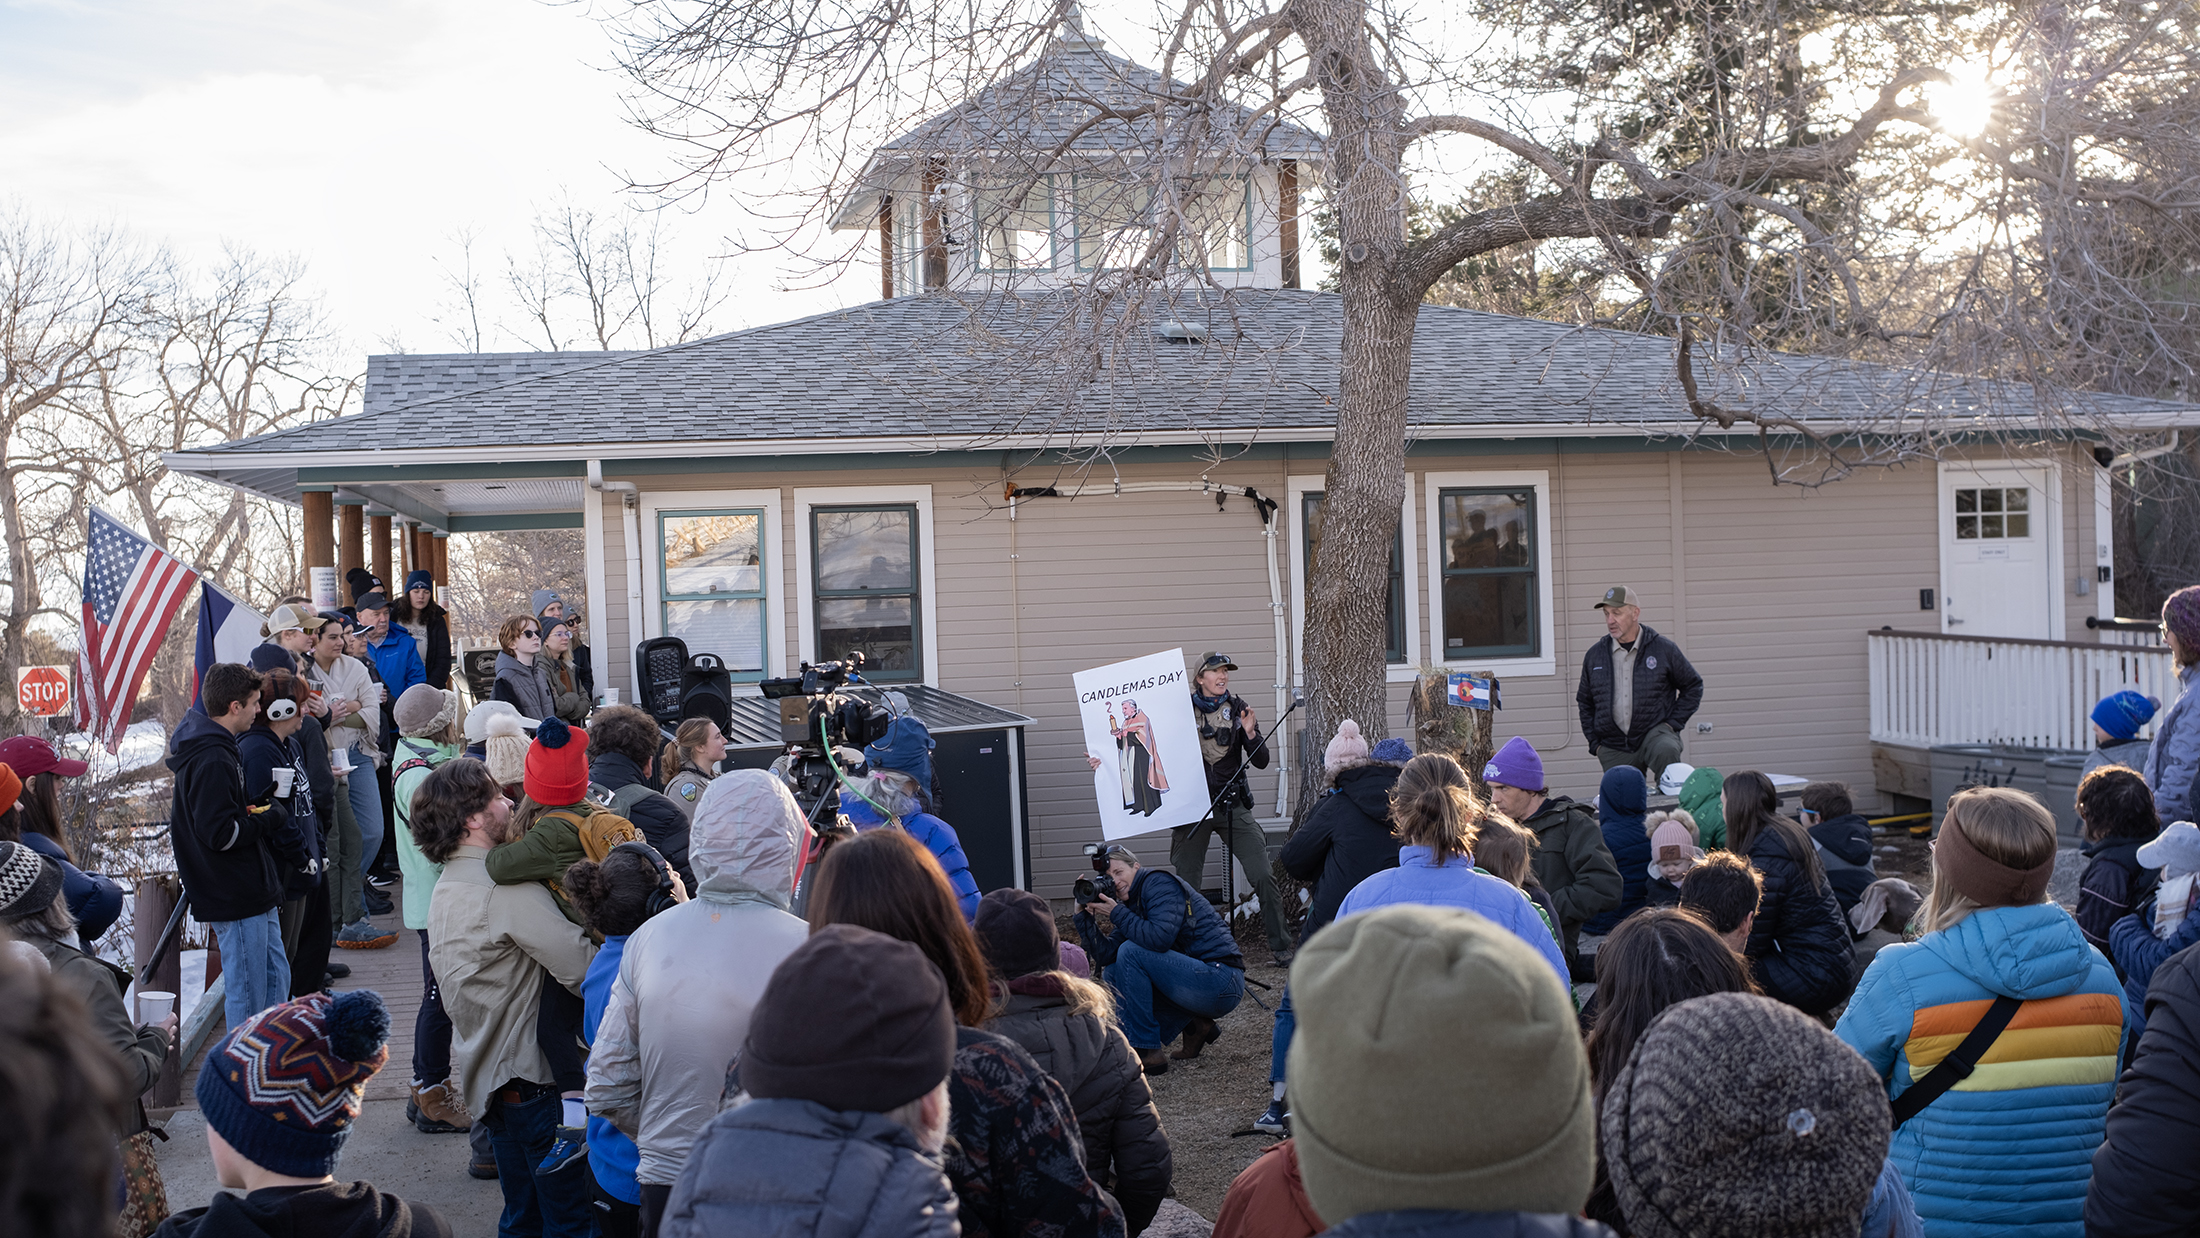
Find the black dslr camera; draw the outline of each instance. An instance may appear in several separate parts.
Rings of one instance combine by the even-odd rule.
[[[1103,896],[1118,902],[1122,901],[1123,895],[1114,878],[1107,870],[1109,861],[1115,853],[1129,854],[1126,849],[1114,844],[1088,844],[1082,849],[1090,861],[1096,875],[1091,877],[1078,877],[1073,884],[1073,897],[1079,907],[1089,906]]]

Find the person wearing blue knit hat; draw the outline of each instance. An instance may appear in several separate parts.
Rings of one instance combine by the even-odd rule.
[[[2096,748],[2089,754],[2080,777],[2104,766],[2118,765],[2142,769],[2152,740],[2138,737],[2138,733],[2153,720],[2160,706],[2160,701],[2127,688],[2105,697],[2095,705],[2090,715],[2096,735]]]
[[[839,796],[840,810],[859,832],[892,823],[927,847],[948,878],[966,921],[974,919],[981,896],[955,828],[934,813],[932,752],[936,744],[922,720],[907,715],[893,720],[886,735],[863,750],[868,777],[854,779],[854,789],[843,788]]]

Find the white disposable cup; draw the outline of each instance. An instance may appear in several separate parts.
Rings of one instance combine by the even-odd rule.
[[[615,706],[619,704],[619,690],[615,687],[605,687],[604,692],[604,705],[609,706]]]
[[[386,703],[389,699],[389,692],[386,683],[377,683],[376,686],[379,696],[379,703]]]
[[[331,767],[334,774],[341,775],[348,774],[353,768],[350,762],[348,749],[336,748],[331,755]]]
[[[294,767],[279,767],[272,771],[275,785],[275,794],[277,798],[288,798],[291,794],[296,772]]]
[[[174,1013],[177,996],[174,992],[141,990],[136,994],[140,1024],[157,1025]]]

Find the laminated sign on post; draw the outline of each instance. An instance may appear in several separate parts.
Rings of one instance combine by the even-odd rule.
[[[1448,677],[1448,703],[1455,706],[1487,711],[1502,707],[1495,678],[1476,677],[1462,672],[1451,672]]]
[[[1209,799],[1182,649],[1176,649],[1073,674],[1088,759],[1091,764],[1104,838],[1111,840],[1192,824],[1207,816]]]

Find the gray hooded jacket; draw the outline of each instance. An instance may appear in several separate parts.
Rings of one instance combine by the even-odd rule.
[[[586,1099],[589,1108],[635,1139],[640,1151],[639,1182],[668,1185],[676,1181],[699,1132],[719,1111],[728,1064],[742,1046],[753,1010],[776,966],[808,937],[808,925],[788,912],[798,855],[808,830],[786,784],[764,770],[740,770],[714,779],[695,808],[689,852],[699,884],[694,899],[648,920],[629,940],[589,1057]]]
[[[723,1235],[805,1235],[814,1238],[947,1238],[958,1233],[956,1198],[936,1158],[926,1155],[906,1128],[877,1113],[833,1111],[813,1102],[783,1098],[753,1101],[717,1117],[697,1140],[693,1165],[680,1177],[667,1203],[659,1231],[666,1238],[718,1238]]]

